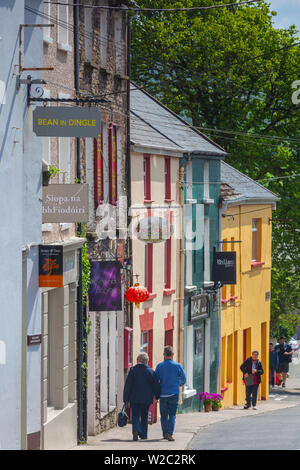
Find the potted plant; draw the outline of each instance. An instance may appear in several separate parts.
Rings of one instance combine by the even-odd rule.
[[[199,395],[200,400],[203,401],[204,406],[205,410],[205,412],[207,412],[211,411],[212,399],[212,394],[204,392]]]
[[[218,410],[222,407],[221,400],[223,400],[223,397],[221,395],[217,394],[213,394],[211,395],[212,401],[212,410],[215,411],[220,411]]]

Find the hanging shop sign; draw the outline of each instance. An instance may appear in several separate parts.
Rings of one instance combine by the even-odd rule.
[[[207,318],[209,315],[209,300],[207,295],[201,294],[197,295],[190,298],[190,320],[191,322],[196,321]]]
[[[33,112],[33,130],[37,136],[56,137],[93,137],[97,138],[99,133],[101,132],[101,113],[96,108],[66,107],[44,107],[38,106]]]
[[[88,222],[88,184],[53,184],[43,187],[43,204],[42,213],[43,211],[42,219],[43,223],[63,223]]]
[[[91,282],[89,293],[89,310],[93,312],[98,311],[117,311],[122,310],[122,300],[121,277],[121,270],[122,266],[119,261],[91,261],[91,275],[90,273]]]
[[[152,216],[143,218],[139,221],[135,228],[135,234],[139,240],[148,243],[157,243],[162,242],[167,240],[171,237],[174,232],[174,227],[167,218]]]
[[[63,246],[57,245],[39,245],[39,287],[63,288]]]
[[[223,284],[236,284],[236,252],[218,252],[214,251],[213,268],[213,280],[216,282],[220,282]]]

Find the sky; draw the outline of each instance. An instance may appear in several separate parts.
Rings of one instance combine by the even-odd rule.
[[[282,27],[287,27],[293,24],[297,26],[298,31],[300,31],[300,0],[267,0],[271,4],[271,8],[275,11],[277,11],[277,16],[274,20],[275,26]],[[299,35],[300,37],[300,32]]]

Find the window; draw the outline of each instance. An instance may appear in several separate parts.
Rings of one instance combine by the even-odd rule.
[[[107,22],[108,24],[107,10],[103,9],[100,13],[100,50],[101,66],[102,68],[106,68],[107,62],[107,54],[108,34]]]
[[[44,16],[45,14],[44,20],[44,24],[48,24],[47,25],[51,23],[51,5],[50,3],[46,4],[45,2],[44,7]],[[44,27],[43,30],[43,39],[45,43],[51,44],[53,43],[53,39],[51,37],[51,27]]]
[[[208,200],[210,195],[209,180],[209,161],[206,161],[205,160],[203,169],[204,173],[203,180],[204,178],[204,199]]]
[[[109,179],[110,183],[109,194],[109,201],[111,205],[116,205],[118,198],[118,187],[117,174],[118,170],[117,165],[118,161],[117,142],[117,128],[114,124],[110,124],[108,133],[109,147]]]
[[[165,158],[165,199],[166,201],[170,201],[171,199],[171,161],[169,157],[167,158]]]
[[[171,289],[171,265],[172,259],[171,261],[172,255],[172,239],[171,237],[165,241],[165,261],[164,266],[165,264],[164,275],[164,279],[165,289]],[[167,211],[167,219],[169,224],[171,225],[172,223],[172,215],[173,215],[171,211]]]
[[[164,345],[167,346],[172,346],[173,348],[173,330],[167,330],[169,331],[165,331],[165,340]]]
[[[261,260],[261,219],[252,219],[252,262],[260,262]]]
[[[233,377],[233,336],[232,334],[227,337],[227,383],[232,383]]]
[[[151,243],[147,243],[145,247],[145,286],[151,294],[153,291],[153,244]]]
[[[144,155],[144,200],[146,201],[150,201],[151,199],[151,182],[150,163],[150,156],[148,155]]]
[[[60,137],[59,140],[59,167],[60,171],[59,176],[59,183],[62,184],[69,184],[70,182],[70,138],[64,137]]]
[[[84,26],[85,28],[85,60],[88,62],[92,62],[93,41],[93,29],[92,24],[93,26],[92,19],[93,9],[91,8],[87,8],[84,10],[85,18]]]
[[[148,354],[149,358],[149,362],[148,363],[149,367],[152,367],[152,361],[153,341],[153,330],[149,330],[147,331],[142,331],[141,334],[141,339],[140,352],[144,352]]]
[[[58,5],[58,20],[57,24],[58,30],[58,47],[59,49],[71,52],[72,48],[69,44],[69,33],[68,35],[69,27],[69,12],[67,2],[66,0],[62,0],[61,3],[63,4]]]
[[[103,165],[103,129],[101,129],[101,134],[99,134],[98,139],[94,139],[94,177],[95,187],[94,185],[95,191],[94,193],[95,197],[95,201],[96,209],[104,200],[104,188]]]
[[[122,72],[122,21],[122,17],[123,13],[119,13],[115,13],[115,33],[114,37],[115,43],[115,48],[116,68],[116,73],[121,74]]]

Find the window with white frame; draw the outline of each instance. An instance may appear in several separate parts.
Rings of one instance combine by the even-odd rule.
[[[93,39],[93,34],[92,19],[93,9],[91,8],[86,8],[84,13],[85,15],[85,60],[88,62],[92,62]]]
[[[123,57],[122,50],[122,18],[123,12],[119,12],[115,14],[115,38],[114,36],[115,42],[115,48],[116,68],[116,72],[119,74],[123,73],[122,72],[122,55]]]
[[[67,51],[72,51],[72,47],[69,44],[69,8],[67,2],[67,0],[61,0],[60,4],[58,6],[58,11],[57,15],[58,19],[58,48]]]
[[[106,68],[107,62],[107,57],[108,35],[108,12],[106,9],[102,9],[100,13],[100,52],[101,66],[102,68]]]
[[[44,24],[51,24],[51,4],[49,3],[44,3]],[[53,39],[51,37],[51,27],[44,27],[43,30],[43,39],[45,43],[51,44],[53,43]]]
[[[141,337],[140,352],[144,352],[148,354],[149,352],[149,333],[148,331],[144,331],[142,332],[141,333]]]

